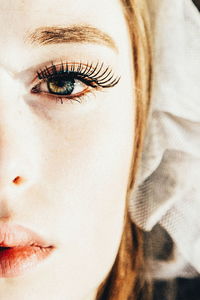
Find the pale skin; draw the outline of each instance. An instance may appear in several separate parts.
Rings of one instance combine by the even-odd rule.
[[[126,194],[133,150],[135,108],[133,59],[128,30],[120,2],[116,0],[51,0],[47,1],[39,0],[0,0],[0,119],[0,222],[7,221],[27,227],[41,235],[56,248],[52,255],[32,270],[17,278],[0,278],[0,298],[6,300],[45,300],[95,300],[97,288],[111,269],[117,254],[123,229]],[[50,67],[53,63],[59,66],[61,62],[91,64],[103,63],[105,70],[108,65],[112,71],[114,78],[121,78],[115,86],[99,89],[92,87],[81,97],[81,103],[65,98],[62,104],[53,97],[47,97],[48,90],[45,81],[39,86],[44,92],[31,93],[38,82],[37,72],[46,66]],[[45,45],[32,44],[28,36],[38,28],[51,26],[66,27],[83,24],[98,29],[110,37],[109,42],[101,40],[64,42]],[[81,92],[87,87],[84,83],[77,82],[77,91]],[[19,175],[20,181],[12,182]]]

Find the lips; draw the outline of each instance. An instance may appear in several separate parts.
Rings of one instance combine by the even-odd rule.
[[[47,243],[44,239],[34,232],[30,230],[19,225],[16,225],[5,223],[0,224],[0,277],[13,277],[22,275],[33,268],[49,256],[54,250],[54,246]]]

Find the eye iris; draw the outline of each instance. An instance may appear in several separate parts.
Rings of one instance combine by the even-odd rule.
[[[73,79],[52,79],[48,81],[48,86],[49,92],[50,92],[54,94],[65,95],[69,95],[73,92],[75,83],[75,80]]]

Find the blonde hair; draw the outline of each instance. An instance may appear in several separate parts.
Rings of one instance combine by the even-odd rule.
[[[129,197],[129,191],[133,188],[141,154],[146,122],[150,104],[151,70],[151,56],[150,37],[148,15],[148,11],[146,5],[146,0],[121,0],[124,13],[127,22],[132,43],[135,74],[135,81],[134,85],[136,88],[136,114],[135,135],[134,148],[131,167],[130,171],[129,182],[127,193],[127,200]],[[101,285],[98,290],[97,296],[96,300],[134,300],[138,297],[140,300],[144,297],[138,293],[141,285],[140,271],[142,267],[142,236],[140,230],[131,222],[128,210],[128,204],[126,204],[126,211],[124,221],[124,229],[117,257],[111,270],[107,277]]]

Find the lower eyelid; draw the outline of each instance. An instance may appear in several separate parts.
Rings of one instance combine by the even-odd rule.
[[[61,104],[69,102],[70,103],[76,102],[80,103],[84,102],[85,98],[90,95],[96,95],[93,90],[89,90],[89,87],[88,90],[83,93],[76,94],[72,96],[60,96],[55,94],[45,93],[45,92],[40,94],[39,97],[43,97],[41,98],[43,99],[47,98],[46,99],[49,103],[54,102],[60,102]]]
[[[84,95],[90,93],[92,88],[88,87],[86,88],[82,91],[81,92],[69,95],[60,95],[55,93],[55,94],[44,91],[34,92],[31,93],[35,94],[39,94],[40,96],[44,96],[50,98],[48,99],[60,98],[67,99],[71,99],[84,96]]]
[[[69,95],[63,95],[55,94],[47,92],[42,92],[42,94],[47,95],[51,97],[60,97],[65,98],[72,99],[76,97],[80,97],[89,92],[90,90],[89,86],[88,88],[87,88],[81,92]]]

